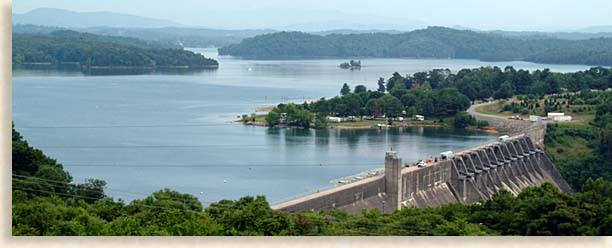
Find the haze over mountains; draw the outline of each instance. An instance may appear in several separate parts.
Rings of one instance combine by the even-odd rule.
[[[184,26],[176,22],[166,20],[144,17],[104,11],[96,12],[76,12],[68,10],[49,8],[38,8],[23,14],[17,14],[13,13],[13,24],[31,24],[47,26],[53,26],[73,28],[80,28],[100,26],[115,27],[130,27],[153,28],[173,26]]]
[[[349,14],[330,17],[333,13],[322,12],[313,16],[313,21],[300,23],[292,23],[270,25],[269,29],[217,29],[202,27],[189,26],[174,21],[110,12],[78,12],[67,10],[51,8],[38,8],[22,14],[13,14],[14,33],[47,33],[64,28],[101,35],[129,37],[187,47],[225,46],[239,43],[246,38],[282,31],[300,31],[320,35],[378,33],[397,34],[425,28],[427,24],[419,20],[387,17],[382,18],[365,16],[361,17]],[[467,30],[526,40],[535,39],[565,39],[572,40],[589,39],[603,37],[612,37],[612,26],[602,25],[577,29],[567,30],[563,32],[540,32],[530,31],[526,32],[497,30],[491,31],[484,31],[462,26],[453,26],[454,29]],[[210,27],[225,21],[227,17],[211,23]],[[268,23],[274,23],[272,17],[261,16],[262,19],[270,19]]]
[[[218,21],[210,21],[210,24],[197,26],[184,24],[176,21],[104,11],[88,12],[82,12],[53,8],[39,8],[23,13],[13,13],[13,24],[28,24],[72,28],[107,27],[134,28],[154,28],[171,27],[198,28],[214,30],[226,29],[235,30],[228,28],[218,28],[221,22],[226,22],[228,18],[213,14],[208,14],[213,20],[218,18]],[[305,20],[292,23],[273,22],[275,17],[262,16],[258,19],[269,20],[268,23],[274,23],[262,28],[252,28],[246,22],[241,29],[258,30],[298,31],[318,33],[333,30],[342,30],[348,33],[361,32],[402,32],[425,28],[431,25],[418,19],[408,18],[398,18],[379,16],[369,16],[331,12],[322,12],[309,13],[298,20]],[[580,28],[551,30],[551,32],[588,33],[612,33],[612,25],[599,25]],[[467,29],[475,31],[485,31],[464,26],[452,26],[456,29]],[[536,33],[549,33],[540,31]]]

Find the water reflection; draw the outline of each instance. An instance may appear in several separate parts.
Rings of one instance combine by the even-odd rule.
[[[63,65],[51,65],[29,64],[27,65],[21,65],[13,67],[13,73],[17,76],[39,75],[58,76],[109,76],[132,75],[146,75],[150,74],[159,75],[198,75],[206,73],[213,73],[217,71],[217,68],[88,68],[73,64]]]

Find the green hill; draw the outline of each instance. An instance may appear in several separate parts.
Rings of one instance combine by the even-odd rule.
[[[606,65],[612,65],[612,38],[598,38],[582,40],[546,39],[533,39],[529,40],[505,37],[500,35],[439,27],[430,28],[399,34],[376,33],[358,34],[332,34],[323,36],[297,32],[283,32],[261,35],[243,40],[240,44],[230,45],[219,50],[221,55],[231,55],[254,59],[307,58],[343,57],[416,58],[443,58],[476,59],[491,61],[503,61],[520,60],[544,63]]]
[[[33,64],[52,65],[72,64],[87,68],[98,67],[136,68],[141,67],[176,67],[193,68],[218,67],[218,62],[195,53],[178,48],[171,47],[132,38],[103,36],[64,30],[60,30],[44,34],[13,33],[12,47],[13,51],[12,62],[14,66]]]

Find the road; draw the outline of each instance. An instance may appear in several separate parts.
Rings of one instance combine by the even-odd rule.
[[[525,120],[513,120],[506,117],[496,116],[487,114],[479,113],[475,110],[479,107],[487,105],[495,104],[497,102],[495,101],[491,102],[484,103],[471,105],[468,109],[467,112],[478,120],[485,120],[489,122],[489,125],[498,129],[508,131],[513,133],[515,132],[519,132],[532,125],[531,121]]]

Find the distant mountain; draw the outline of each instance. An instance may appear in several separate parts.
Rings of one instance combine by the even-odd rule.
[[[488,33],[495,34],[512,38],[522,39],[526,40],[535,39],[555,39],[578,40],[584,40],[598,38],[608,38],[612,37],[612,32],[604,33],[575,32],[549,32],[527,31],[506,31],[496,30],[494,31],[485,31],[482,33]]]
[[[599,26],[594,26],[578,29],[572,31],[578,32],[593,33],[612,33],[612,25],[601,25]]]
[[[60,30],[69,30],[106,36],[129,37],[146,41],[149,43],[159,43],[165,46],[178,47],[206,47],[213,46],[220,47],[241,42],[244,38],[253,37],[258,35],[276,32],[275,30],[264,29],[262,30],[227,30],[200,28],[169,27],[155,28],[135,28],[103,27],[71,28],[43,26],[28,24],[18,24],[13,26],[13,33],[46,34]]]
[[[477,59],[489,61],[502,61],[521,60],[542,63],[569,64],[612,65],[612,38],[598,38],[583,40],[574,40],[547,38],[537,39],[519,39],[488,33],[452,29],[443,27],[430,27],[428,28],[399,34],[377,33],[316,35],[300,32],[282,32],[257,36],[245,39],[239,44],[227,46],[219,50],[221,55],[231,55],[254,59],[311,58],[324,58],[328,57],[347,58],[379,57],[396,58],[448,58]]]
[[[367,23],[363,23],[358,21],[334,20],[323,21],[302,23],[298,23],[276,28],[277,29],[289,31],[316,32],[320,32],[330,30],[358,30],[362,31],[371,30],[390,30],[411,31],[416,29],[423,28],[427,26],[424,22],[410,19],[393,19],[387,18],[387,19],[378,21],[369,19]]]
[[[185,47],[202,47],[217,46],[217,47],[240,43],[245,38],[253,37],[258,35],[276,32],[277,31],[269,29],[253,30],[226,30],[202,28],[172,27],[150,28],[127,28],[105,27],[93,27],[89,28],[79,29],[79,31],[92,33],[102,35],[130,37],[159,42],[176,44]]]
[[[311,34],[319,35],[340,34],[359,34],[378,33],[397,34],[405,32],[406,31],[394,30],[384,30],[376,29],[364,30],[344,29],[336,29],[334,30],[330,30],[314,32],[311,32]]]
[[[74,28],[80,28],[101,26],[114,27],[129,27],[152,28],[175,26],[182,26],[184,25],[171,21],[144,17],[110,12],[76,12],[67,10],[51,8],[38,8],[23,14],[17,14],[13,13],[13,24],[28,24],[63,27]]]

